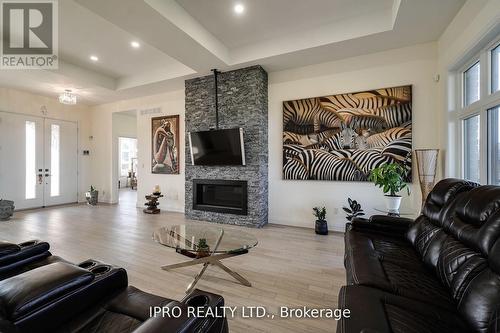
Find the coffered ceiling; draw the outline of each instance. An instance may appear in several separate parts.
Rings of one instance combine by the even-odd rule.
[[[96,104],[183,88],[185,78],[208,74],[212,68],[224,70],[260,63],[270,72],[436,40],[464,3],[463,0],[193,0],[59,0],[59,47],[60,65],[58,70],[0,70],[0,85],[28,90],[54,97],[65,89],[73,89],[84,103]],[[239,3],[245,10],[240,14],[235,13],[234,8]],[[130,46],[133,41],[139,43],[139,48]],[[90,60],[91,55],[98,57],[97,61]]]

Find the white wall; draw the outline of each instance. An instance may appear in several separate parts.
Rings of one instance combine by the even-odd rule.
[[[78,126],[78,144],[79,148],[78,165],[79,172],[78,181],[79,201],[85,201],[84,193],[87,191],[90,185],[90,177],[89,173],[90,163],[90,157],[82,155],[82,150],[89,149],[90,145],[89,139],[90,123],[88,115],[89,108],[86,105],[80,104],[70,106],[59,103],[56,98],[37,95],[19,90],[4,88],[0,88],[0,111],[10,112],[50,118],[69,121],[77,122]],[[47,112],[45,115],[40,111],[43,105]]]
[[[269,222],[273,223],[309,227],[313,227],[312,206],[326,206],[330,229],[343,231],[346,220],[341,207],[347,204],[347,196],[359,201],[368,213],[373,213],[373,207],[379,206],[384,207],[382,192],[371,183],[319,181],[298,181],[282,180],[282,102],[286,100],[322,96],[332,94],[353,92],[409,84],[413,84],[413,148],[432,148],[438,145],[439,138],[437,120],[436,84],[433,80],[436,70],[436,43],[429,43],[326,63],[273,73],[269,73]],[[420,206],[420,191],[418,185],[413,187],[413,194],[408,198],[404,198],[402,205],[417,213]],[[415,166],[414,169],[414,182],[418,184]]]
[[[111,161],[113,150],[113,133],[109,129],[113,128],[113,114],[121,111],[132,110],[137,110],[138,168],[138,207],[142,207],[145,195],[152,192],[154,185],[159,184],[165,197],[160,200],[160,209],[183,212],[184,208],[184,140],[184,90],[110,103],[92,107],[91,112],[92,132],[94,136],[93,144],[92,183],[101,190],[100,199],[104,202],[116,203],[118,199],[116,188],[117,184],[112,175],[115,169]],[[160,175],[151,173],[151,118],[163,115],[180,115],[180,175]],[[140,111],[155,108],[161,108],[161,113],[142,115]]]

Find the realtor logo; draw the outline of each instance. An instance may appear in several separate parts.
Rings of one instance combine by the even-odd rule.
[[[57,0],[0,0],[1,6],[2,32],[1,57],[0,68],[5,69],[58,69],[58,49]]]

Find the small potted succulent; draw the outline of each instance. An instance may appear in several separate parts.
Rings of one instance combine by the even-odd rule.
[[[410,190],[404,179],[407,172],[402,164],[394,163],[388,163],[372,170],[369,175],[369,180],[374,182],[376,186],[380,187],[384,191],[386,202],[386,207],[389,212],[398,212],[401,202],[402,197],[398,193],[405,188],[409,196]]]
[[[99,193],[91,184],[90,191],[88,192],[86,192],[86,199],[88,203],[89,204],[94,206],[97,205],[98,201],[98,193]]]
[[[196,247],[196,257],[199,258],[206,257],[210,255],[210,249],[208,244],[206,238],[200,238]]]
[[[314,207],[313,209],[313,213],[316,218],[315,225],[315,230],[316,234],[323,235],[327,235],[328,233],[328,227],[326,219],[326,208],[324,207]]]

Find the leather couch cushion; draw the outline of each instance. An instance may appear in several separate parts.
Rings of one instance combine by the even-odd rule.
[[[448,309],[454,308],[453,301],[448,292],[420,260],[416,252],[408,242],[375,234],[368,234],[352,230],[348,230],[345,235],[346,245],[346,256],[345,261],[348,284],[362,285],[369,286],[421,301],[435,304]]]
[[[377,289],[363,286],[349,286],[341,288],[339,296],[339,309],[350,309],[351,317],[342,319],[338,322],[337,333],[352,332],[375,332],[380,333],[384,332],[399,333],[443,333],[448,332],[452,333],[471,332],[464,322],[455,312],[446,310],[442,308],[385,292]]]
[[[1,313],[4,318],[14,321],[45,305],[74,290],[83,285],[90,283],[95,278],[92,273],[77,266],[59,262],[37,268],[16,276],[0,281],[0,295]]]
[[[431,219],[436,220],[439,218],[440,211],[449,201],[454,199],[458,194],[469,191],[474,188],[478,187],[480,185],[466,180],[450,178],[448,178],[440,181],[435,185],[433,189],[429,194],[424,205],[423,210],[423,214]]]

